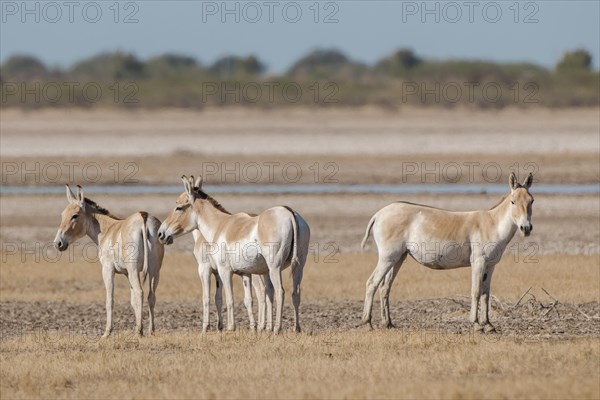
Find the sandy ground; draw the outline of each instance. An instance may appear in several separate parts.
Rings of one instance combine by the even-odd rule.
[[[505,154],[454,154],[380,155],[203,155],[182,151],[174,153],[142,156],[136,155],[110,156],[2,156],[2,184],[32,186],[39,185],[52,186],[66,183],[90,185],[104,185],[151,184],[180,185],[180,175],[202,175],[208,185],[252,184],[396,184],[437,184],[441,185],[464,184],[505,184],[511,171],[517,173],[521,180],[531,171],[534,175],[536,184],[587,184],[600,182],[600,160],[597,153]]]
[[[599,109],[555,110],[546,109],[490,111],[407,109],[392,113],[370,108],[365,109],[264,111],[248,110],[211,110],[200,112],[176,111],[63,111],[47,110],[36,112],[3,110],[0,126],[2,146],[0,152],[1,156],[67,156],[165,154],[183,151],[201,155],[349,155],[480,154],[537,154],[570,152],[595,153],[599,152],[600,113]]]
[[[511,170],[522,178],[531,171],[539,183],[600,183],[600,112],[596,110],[529,110],[481,111],[408,109],[394,114],[373,109],[268,111],[227,110],[197,112],[156,110],[152,112],[82,111],[47,110],[29,113],[4,109],[0,121],[0,155],[2,159],[2,185],[55,185],[67,182],[84,184],[174,184],[184,174],[204,175],[210,184],[294,183],[390,183],[394,184],[413,183],[446,184],[459,183],[505,183]]]
[[[501,335],[527,335],[540,340],[600,335],[600,283],[599,255],[584,256],[560,255],[551,256],[507,254],[498,266],[493,281],[492,319]],[[104,290],[99,262],[86,260],[75,254],[63,254],[59,259],[39,258],[31,253],[5,254],[1,271],[6,278],[0,282],[0,320],[4,339],[42,330],[76,330],[84,326],[93,337],[104,327]],[[365,282],[374,268],[376,257],[374,253],[356,253],[326,254],[312,253],[305,268],[302,289],[301,321],[305,331],[317,334],[352,330],[360,324]],[[402,268],[392,290],[392,319],[400,330],[436,330],[457,334],[466,334],[470,331],[468,322],[470,270],[466,268],[449,271],[435,271],[421,266],[409,258]],[[189,254],[169,251],[165,259],[158,290],[157,323],[161,331],[197,331],[201,323],[201,289],[193,257]],[[115,289],[117,326],[120,332],[131,332],[132,314],[129,304],[129,288],[125,277],[117,276]],[[235,311],[238,327],[245,332],[248,324],[242,301],[241,278],[234,280]],[[292,310],[288,295],[284,312],[286,330],[291,327]],[[291,277],[284,272],[284,284],[287,294],[291,293]],[[378,302],[374,306],[374,324],[380,323]],[[214,303],[211,309],[211,320],[215,321]]]
[[[600,325],[591,318],[600,316],[600,305],[596,302],[577,304],[553,304],[552,300],[541,303],[528,298],[522,305],[495,303],[494,321],[498,335],[532,341],[600,336]],[[2,302],[0,318],[2,322],[1,339],[21,338],[25,334],[51,335],[60,332],[72,335],[84,335],[91,340],[98,340],[104,331],[104,301],[96,301],[91,303],[51,302]],[[465,299],[448,298],[395,302],[390,311],[398,334],[460,334],[468,336],[473,334],[468,318],[469,301]],[[304,331],[313,334],[326,333],[333,339],[337,331],[364,330],[359,324],[363,306],[361,301],[322,301],[302,303],[302,326]],[[160,311],[156,320],[162,334],[175,331],[201,332],[202,310],[197,302],[161,302]],[[117,335],[129,335],[136,322],[128,302],[118,302],[115,308],[115,330]],[[252,340],[252,333],[248,331],[248,319],[239,306],[236,318],[240,339]],[[293,308],[289,305],[284,308],[284,326],[289,327],[293,325]]]

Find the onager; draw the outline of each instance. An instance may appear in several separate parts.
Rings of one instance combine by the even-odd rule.
[[[433,269],[450,269],[471,266],[472,270],[470,321],[476,330],[488,332],[495,330],[489,320],[490,287],[495,266],[499,261],[506,247],[518,229],[525,236],[529,236],[533,228],[531,222],[533,198],[529,191],[534,178],[530,173],[523,183],[519,184],[513,172],[509,178],[510,193],[502,198],[497,205],[486,211],[453,212],[427,206],[403,202],[392,203],[378,211],[370,220],[362,244],[363,248],[371,231],[378,250],[378,261],[375,269],[366,283],[366,293],[362,321],[370,327],[373,296],[377,288],[380,287],[381,311],[384,326],[393,327],[390,317],[389,304],[389,295],[392,284],[403,262],[408,254],[421,264]],[[481,306],[481,314],[478,318],[478,307]]]
[[[287,207],[281,206],[271,208],[256,216],[244,213],[232,214],[227,211],[214,199],[201,190],[202,181],[201,176],[196,180],[182,176],[185,190],[177,199],[175,208],[160,227],[158,236],[162,243],[169,244],[177,237],[197,229],[211,247],[206,252],[216,267],[225,289],[228,319],[227,330],[235,330],[232,279],[234,273],[244,276],[255,274],[264,275],[267,304],[267,329],[279,333],[281,328],[284,294],[281,276],[281,270],[291,266],[293,284],[294,326],[296,332],[300,331],[299,317],[300,289],[304,265],[307,257],[310,233],[309,227],[298,213]],[[276,321],[273,327],[272,318],[273,291],[277,299]],[[247,305],[251,321],[251,295]]]
[[[107,316],[106,327],[103,337],[108,337],[112,330],[114,274],[125,274],[128,278],[131,290],[131,302],[136,318],[135,334],[143,335],[142,316],[143,294],[142,282],[149,276],[149,291],[148,295],[149,313],[149,333],[153,333],[155,329],[154,319],[155,295],[164,253],[164,247],[157,239],[157,232],[160,225],[159,220],[145,212],[138,212],[125,219],[120,219],[88,198],[84,197],[83,189],[78,185],[77,196],[73,194],[70,187],[66,184],[66,192],[69,205],[62,211],[60,224],[54,243],[59,251],[65,251],[71,243],[86,235],[98,246],[99,254],[106,291],[106,312]]]

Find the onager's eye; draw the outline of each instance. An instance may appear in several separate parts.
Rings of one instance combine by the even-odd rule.
[[[181,206],[179,206],[174,210],[178,211],[182,211],[183,209],[183,207]]]
[[[71,221],[75,221],[78,217],[80,215],[76,214],[72,216]]]
[[[511,204],[513,204],[514,206],[515,202],[511,200]]]

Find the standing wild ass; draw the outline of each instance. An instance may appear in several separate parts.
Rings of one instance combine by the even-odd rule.
[[[531,221],[533,198],[529,191],[534,178],[530,173],[523,183],[519,184],[513,172],[509,179],[510,193],[504,196],[497,205],[486,211],[453,212],[422,205],[403,202],[392,203],[378,211],[370,220],[362,244],[363,248],[371,231],[378,250],[378,263],[366,284],[366,293],[362,321],[371,327],[371,312],[374,293],[380,285],[381,308],[382,318],[385,326],[392,327],[389,308],[389,295],[392,283],[408,253],[418,262],[432,269],[450,269],[472,265],[472,278],[470,320],[476,330],[495,331],[488,318],[491,281],[495,266],[500,260],[501,256],[518,228],[524,236],[528,236],[533,228]],[[481,318],[478,320],[478,308],[481,304]]]
[[[140,273],[144,282],[150,276],[148,300],[150,317],[149,322],[149,330],[152,334],[155,328],[154,321],[155,293],[159,280],[159,275],[164,253],[163,245],[157,240],[157,232],[160,225],[159,220],[145,212],[138,212],[125,219],[120,219],[88,198],[84,198],[83,189],[78,185],[77,196],[73,194],[68,185],[66,185],[66,192],[69,203],[61,215],[61,223],[54,242],[59,251],[65,251],[71,243],[86,235],[98,246],[99,254],[106,291],[106,307],[107,319],[104,337],[109,336],[112,330],[114,279],[115,273],[124,274],[128,277],[131,290],[131,304],[135,312],[136,322],[135,332],[141,336],[143,332],[142,321],[143,291]]]
[[[304,265],[307,257],[310,233],[309,227],[298,213],[287,207],[281,206],[271,208],[256,216],[243,213],[232,214],[227,211],[214,199],[201,190],[202,181],[201,176],[196,180],[182,176],[185,191],[178,197],[174,211],[166,218],[159,230],[158,236],[162,243],[171,244],[174,238],[197,229],[212,247],[206,251],[217,269],[224,286],[226,296],[228,319],[227,330],[235,330],[233,304],[232,273],[243,275],[259,274],[264,276],[267,301],[267,330],[273,329],[275,333],[280,332],[281,328],[284,294],[281,276],[281,271],[291,265],[293,284],[292,298],[294,307],[295,330],[300,331],[299,317],[300,289]],[[272,319],[273,291],[277,298],[276,320],[273,328]]]

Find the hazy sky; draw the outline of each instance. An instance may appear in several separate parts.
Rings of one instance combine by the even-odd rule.
[[[302,55],[316,48],[338,48],[357,61],[371,63],[401,47],[411,48],[422,57],[434,59],[461,58],[501,61],[525,61],[553,67],[565,51],[582,47],[593,53],[595,69],[599,67],[600,49],[600,2],[596,0],[586,1],[427,1],[259,1],[83,1],[0,1],[0,62],[15,54],[32,54],[48,64],[66,67],[77,61],[104,51],[131,51],[142,59],[168,52],[190,55],[207,64],[226,54],[246,55],[253,53],[266,63],[271,72],[281,72]]]

